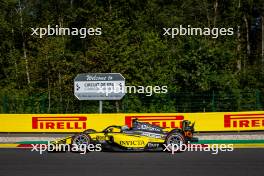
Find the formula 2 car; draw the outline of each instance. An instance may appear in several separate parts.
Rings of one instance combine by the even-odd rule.
[[[169,145],[170,144],[175,144],[180,145],[181,143],[185,144],[189,141],[197,141],[198,139],[193,137],[194,129],[194,122],[191,126],[191,122],[186,120],[182,121],[182,128],[169,129],[150,124],[148,123],[140,122],[135,118],[132,123],[132,127],[128,129],[128,126],[109,126],[100,132],[96,132],[95,130],[89,129],[70,137],[54,142],[57,144],[61,143],[68,144],[82,145],[97,144],[101,144],[102,150],[119,151],[149,151],[162,150],[164,146],[163,144]]]

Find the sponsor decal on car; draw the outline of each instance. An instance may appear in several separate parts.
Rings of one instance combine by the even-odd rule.
[[[164,135],[155,133],[147,132],[142,132],[142,134],[141,135],[150,137],[155,138],[163,138],[166,136]]]
[[[32,129],[86,129],[86,123],[87,117],[81,116],[74,116],[60,117],[56,116],[54,117],[32,117]]]
[[[106,137],[104,136],[96,136],[96,140],[101,141],[107,140],[106,139]]]
[[[251,128],[264,127],[264,114],[227,114],[229,115],[224,115],[224,127],[227,128]]]
[[[151,148],[157,148],[161,145],[158,143],[148,143],[148,147]]]
[[[120,145],[127,146],[132,146],[143,145],[146,143],[142,140],[137,140],[133,141],[120,141]]]
[[[148,124],[141,124],[143,125],[138,125],[137,129],[138,128],[140,130],[146,130],[157,131],[157,132],[161,131],[161,129],[156,127],[153,127]]]
[[[165,116],[125,116],[125,124],[129,127],[133,126],[132,125],[132,120],[137,118],[139,120],[137,121],[143,122],[150,123],[150,124],[159,126],[163,128],[181,128],[182,126],[182,120],[184,120],[184,116],[181,115],[177,116],[169,116],[163,115]]]

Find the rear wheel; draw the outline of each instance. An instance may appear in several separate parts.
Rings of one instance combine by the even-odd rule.
[[[170,149],[170,151],[169,152],[173,150],[176,152],[179,152],[182,147],[183,144],[187,144],[186,143],[184,136],[181,133],[177,132],[173,132],[169,134],[168,135],[166,138],[165,143],[168,149]]]

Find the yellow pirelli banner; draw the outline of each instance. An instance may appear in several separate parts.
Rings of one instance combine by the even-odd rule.
[[[230,131],[251,131],[264,130],[264,111],[253,111],[249,112],[223,112],[201,113],[150,113],[116,114],[0,114],[0,132],[27,132],[60,133],[65,133],[80,132],[86,129],[94,129],[99,131],[110,125],[126,125],[131,126],[132,120],[136,118],[140,121],[157,125],[166,128],[177,128],[181,127],[181,122],[184,120],[190,120],[191,122],[195,122],[195,129],[197,132]]]

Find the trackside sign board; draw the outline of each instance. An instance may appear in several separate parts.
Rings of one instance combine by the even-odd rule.
[[[85,73],[83,74],[78,74],[74,80],[74,95],[80,100],[120,100],[125,94],[125,78],[119,73]]]
[[[195,122],[195,130],[198,132],[223,131],[251,131],[264,130],[264,111],[253,111],[249,112],[225,112],[203,113],[146,113],[124,114],[0,114],[0,132],[28,132],[63,133],[67,133],[80,132],[86,129],[94,129],[100,131],[110,125],[126,125],[130,127],[132,124],[132,120],[136,118],[140,121],[157,125],[166,128],[180,128],[182,120],[190,120],[191,122]]]

